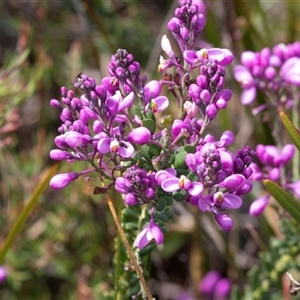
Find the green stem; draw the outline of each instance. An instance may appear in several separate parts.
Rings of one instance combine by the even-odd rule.
[[[30,215],[36,205],[42,194],[48,185],[51,178],[56,171],[60,163],[57,163],[47,171],[39,184],[34,191],[31,197],[24,207],[14,223],[9,233],[4,242],[0,252],[0,264],[1,264],[8,250],[9,250],[16,238],[23,228],[26,221]]]

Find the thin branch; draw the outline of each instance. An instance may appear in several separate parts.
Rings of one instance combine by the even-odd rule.
[[[132,264],[138,276],[142,286],[144,290],[148,300],[154,300],[149,289],[140,267],[137,262],[133,251],[127,239],[120,222],[118,217],[112,200],[109,194],[110,193],[106,193],[106,199],[116,225],[122,240],[130,258],[132,262]],[[105,186],[103,181],[102,183],[103,187]]]

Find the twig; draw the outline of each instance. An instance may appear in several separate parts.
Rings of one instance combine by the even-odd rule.
[[[144,290],[148,300],[154,300],[149,289],[145,279],[141,270],[137,262],[133,251],[127,239],[120,222],[118,217],[112,200],[108,193],[106,193],[106,199],[116,225],[122,240],[130,258],[132,262],[132,264],[138,276],[142,286]],[[102,182],[103,187],[106,185]]]

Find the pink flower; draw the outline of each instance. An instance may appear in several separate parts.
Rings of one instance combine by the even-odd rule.
[[[101,154],[105,154],[111,151],[111,152],[116,153],[125,158],[127,158],[131,157],[134,153],[134,148],[130,143],[123,141],[118,141],[117,139],[113,139],[108,137],[103,137],[105,138],[100,139],[97,145],[98,150]]]
[[[139,233],[134,242],[134,245],[139,248],[141,249],[148,245],[153,239],[157,244],[162,244],[164,240],[164,235],[160,228],[159,227],[152,218],[149,223],[147,227],[146,227]]]

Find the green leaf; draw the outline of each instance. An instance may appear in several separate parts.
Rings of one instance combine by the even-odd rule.
[[[165,199],[162,197],[161,196],[158,200],[157,205],[157,211],[160,212],[161,212],[165,209],[166,205]]]
[[[174,167],[177,169],[185,169],[187,166],[185,160],[187,154],[184,150],[183,152],[181,152],[177,154],[176,154],[174,163]]]
[[[165,196],[164,198],[167,206],[169,206],[173,204],[173,198],[170,196]]]
[[[147,119],[142,120],[142,126],[146,127],[147,128],[151,131],[152,135],[155,131],[156,129],[156,123],[151,119],[149,118],[145,118]]]
[[[290,194],[277,184],[274,182],[270,180],[264,180],[263,182],[265,187],[284,209],[299,223],[300,223],[300,205],[299,201],[295,200]]]
[[[139,117],[141,120],[143,116],[142,115],[140,107],[137,105],[133,105],[133,113]]]
[[[153,144],[151,144],[150,143],[148,152],[150,159],[151,157],[151,159],[160,155],[162,148],[157,145]]]
[[[152,120],[156,123],[156,119],[154,114],[152,110],[150,108],[147,113],[147,118],[151,119]]]
[[[185,144],[184,149],[187,153],[195,153],[196,151],[196,147],[192,145],[186,145]]]
[[[35,207],[37,205],[38,201],[45,190],[48,187],[50,179],[51,179],[56,171],[60,163],[57,163],[48,170],[46,171],[44,176],[39,183],[33,192],[30,198],[25,205],[12,226],[12,227],[1,248],[0,255],[0,263],[4,260],[5,255],[12,245],[17,236],[21,232],[24,227],[25,223]]]
[[[186,196],[185,192],[184,194],[180,192],[176,192],[175,194],[174,192],[173,199],[177,202],[181,202],[185,200]]]
[[[294,144],[300,152],[300,133],[296,127],[294,126],[292,122],[285,113],[281,112],[279,114],[282,121],[286,129]]]

